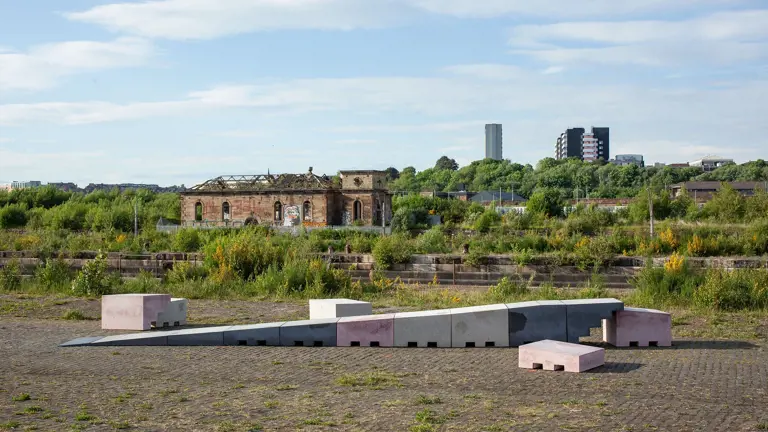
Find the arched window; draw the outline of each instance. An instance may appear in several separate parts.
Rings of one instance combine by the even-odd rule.
[[[375,221],[374,221],[377,225],[381,223],[382,219],[381,202],[377,199],[375,202],[375,213],[374,217]]]
[[[199,221],[198,222],[203,220],[203,206],[201,202],[197,202],[195,205],[195,221]]]
[[[274,220],[277,221],[281,221],[283,217],[282,214],[282,205],[278,200],[274,205]]]
[[[354,202],[353,213],[353,220],[356,221],[361,219],[362,217],[362,206],[361,201],[357,200]]]
[[[306,221],[311,221],[312,219],[311,208],[311,204],[308,200],[303,203],[303,220]]]
[[[222,204],[222,220],[227,221],[231,219],[230,209],[230,205],[227,201]]]

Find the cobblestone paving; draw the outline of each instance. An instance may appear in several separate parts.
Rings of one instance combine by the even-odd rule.
[[[763,342],[707,341],[676,341],[674,348],[628,349],[606,349],[606,366],[584,374],[525,370],[517,368],[517,350],[500,348],[454,349],[218,347],[145,347],[57,348],[59,343],[81,336],[102,334],[98,322],[66,322],[0,317],[0,429],[64,431],[68,430],[215,431],[302,430],[367,431],[504,431],[508,430],[683,431],[743,431],[768,429],[768,353]]]

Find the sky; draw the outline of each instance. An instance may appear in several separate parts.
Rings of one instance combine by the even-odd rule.
[[[0,183],[16,180],[87,183],[131,182],[194,185],[217,175],[307,172],[334,174],[344,169],[429,168],[444,154],[464,165],[484,157],[484,123],[503,123],[503,158],[532,164],[554,155],[555,139],[568,127],[610,126],[612,154],[644,154],[647,163],[691,161],[714,154],[743,162],[768,156],[768,5],[764,0],[157,0],[150,1],[80,0],[0,0]]]

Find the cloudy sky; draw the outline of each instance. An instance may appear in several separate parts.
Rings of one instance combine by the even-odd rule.
[[[484,123],[496,122],[504,124],[504,158],[529,164],[553,154],[555,138],[567,127],[610,126],[613,153],[642,153],[648,161],[682,162],[713,153],[743,161],[768,157],[768,9],[765,0],[167,0],[111,2],[107,0],[0,0],[0,182],[20,180],[194,184],[216,175],[306,171],[309,166],[329,174],[341,169],[429,167],[443,154],[455,158],[462,165],[484,157]]]

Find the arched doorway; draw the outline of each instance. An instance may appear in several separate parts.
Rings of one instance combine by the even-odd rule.
[[[280,220],[281,222],[283,217],[282,212],[282,205],[280,201],[277,201],[274,205],[274,220],[279,222]]]
[[[302,213],[303,211],[303,220],[308,222],[312,221],[311,204],[308,200],[303,203]]]
[[[197,202],[195,205],[195,212],[194,217],[195,221],[199,222],[203,220],[203,206],[201,202]]]
[[[358,200],[357,199],[354,203],[353,208],[353,221],[357,221],[361,219],[362,219],[362,203]]]
[[[231,218],[230,208],[230,204],[228,202],[224,202],[222,205],[222,220],[225,221],[229,221]]]

